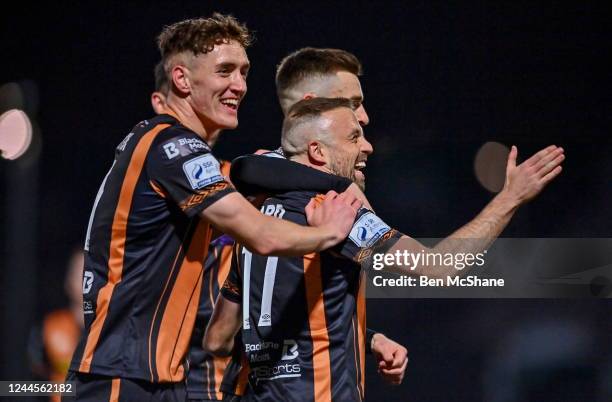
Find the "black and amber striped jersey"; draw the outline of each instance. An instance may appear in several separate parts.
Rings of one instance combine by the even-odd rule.
[[[186,355],[195,322],[202,283],[202,266],[207,253],[212,231],[209,224],[197,215],[204,209],[234,190],[221,173],[219,163],[211,153],[208,145],[195,133],[182,125],[173,116],[161,115],[138,124],[117,147],[113,164],[100,186],[89,221],[85,245],[85,263],[83,285],[85,328],[69,370],[108,376],[141,379],[153,382],[176,382],[184,380]]]
[[[233,250],[233,240],[224,234],[211,242],[210,250],[204,265],[204,277],[197,319],[189,351],[189,371],[187,375],[186,386],[188,399],[209,400],[221,400],[224,395],[242,395],[246,384],[247,366],[244,361],[245,356],[242,351],[240,337],[235,342],[236,346],[231,357],[216,357],[204,351],[202,345],[204,331],[211,317],[218,293],[228,274]],[[238,172],[233,175],[242,187],[241,192],[246,196],[279,191],[296,187],[295,177],[300,177],[301,188],[324,191],[332,189],[342,193],[350,184],[350,180],[318,171],[297,163],[285,160],[287,165],[282,165],[281,171],[275,170],[279,166],[267,164],[271,157],[282,157],[282,154],[267,151],[263,163],[258,159],[252,160],[247,157],[237,158]],[[229,176],[230,162],[221,161],[221,170],[225,177]],[[246,191],[247,183],[252,183],[248,187],[251,191]],[[277,173],[271,176],[270,171]]]
[[[237,303],[242,303],[242,339],[250,368],[249,380],[250,386],[242,399],[248,401],[359,401],[364,397],[365,311],[365,283],[364,272],[357,261],[365,248],[379,247],[381,242],[394,243],[399,235],[368,209],[360,209],[350,235],[346,241],[330,250],[301,257],[265,257],[254,254],[244,247],[238,247],[228,277],[221,291],[223,296]],[[315,193],[303,191],[293,191],[267,199],[262,208],[262,213],[306,225],[304,208]]]
[[[189,369],[186,380],[187,397],[191,400],[223,400],[223,394],[241,395],[246,381],[244,377],[240,382],[241,356],[239,352],[229,357],[216,357],[204,351],[202,347],[203,336],[207,325],[210,320],[218,294],[229,272],[234,246],[234,242],[232,238],[226,235],[222,235],[211,242],[208,255],[204,265],[203,282],[196,322],[188,353]]]

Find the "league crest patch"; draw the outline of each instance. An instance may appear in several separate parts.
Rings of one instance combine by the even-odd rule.
[[[205,154],[185,162],[183,165],[183,170],[193,190],[197,190],[205,187],[213,183],[223,180],[223,177],[221,173],[219,163],[212,154]]]
[[[355,223],[349,235],[349,239],[359,247],[370,247],[376,243],[382,236],[391,230],[391,228],[372,212],[365,212]]]

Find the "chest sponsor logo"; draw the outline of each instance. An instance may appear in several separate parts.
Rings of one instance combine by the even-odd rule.
[[[378,241],[383,235],[391,230],[391,228],[372,212],[367,212],[356,221],[349,235],[349,239],[359,247],[370,247]]]
[[[299,353],[298,352],[298,346],[296,341],[292,339],[288,339],[290,340],[284,340],[283,351],[283,355],[281,359],[282,360],[292,360],[298,357]]]
[[[296,341],[292,339],[283,340],[282,347],[282,356],[279,360],[271,361],[270,352],[281,348],[281,344],[274,342],[265,342],[257,344],[249,344],[245,345],[245,349],[249,355],[249,361],[252,363],[263,363],[263,365],[253,365],[252,370],[253,375],[257,381],[272,380],[282,378],[301,377],[301,367],[299,363],[293,362],[299,355],[298,346]]]
[[[183,170],[192,189],[197,190],[205,187],[213,183],[223,180],[223,176],[221,175],[219,162],[214,157],[212,154],[207,154],[191,159],[183,164]]]
[[[83,313],[86,315],[90,314],[94,314],[93,303],[93,302],[88,300],[84,300],[83,303]]]

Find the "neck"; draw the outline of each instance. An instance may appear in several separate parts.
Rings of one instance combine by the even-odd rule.
[[[220,131],[219,129],[213,130],[206,128],[194,110],[189,103],[186,98],[181,98],[172,93],[170,93],[167,100],[167,104],[165,112],[179,120],[181,124],[195,132],[211,146],[214,145],[210,142],[215,142],[219,135]]]
[[[313,163],[310,159],[307,153],[304,154],[294,155],[288,158],[290,160],[307,166],[320,171],[333,174],[327,167],[327,165],[324,165]]]

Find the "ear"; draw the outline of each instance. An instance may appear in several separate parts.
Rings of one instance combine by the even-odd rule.
[[[164,112],[165,106],[165,96],[161,93],[156,91],[151,94],[151,103],[152,107],[156,114],[161,114]]]
[[[326,158],[327,154],[327,150],[324,147],[322,143],[318,141],[313,140],[308,143],[308,152],[309,162],[314,165],[321,166],[325,165],[327,162]]]
[[[174,86],[179,93],[185,95],[189,94],[191,89],[191,84],[189,76],[189,72],[185,66],[179,65],[175,65],[171,71],[171,76]]]

